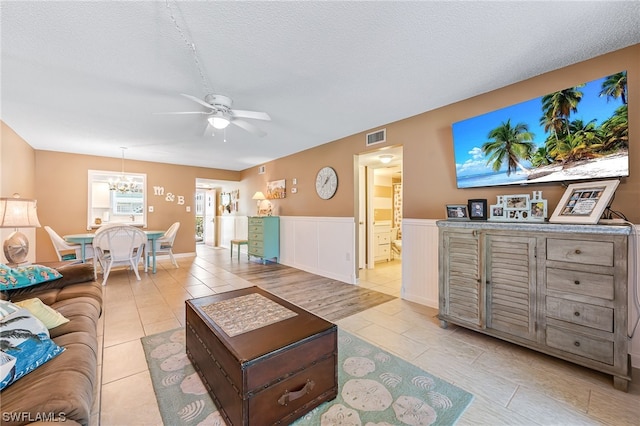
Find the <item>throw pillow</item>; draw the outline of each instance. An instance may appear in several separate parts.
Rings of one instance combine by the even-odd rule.
[[[12,268],[4,264],[0,264],[0,290],[9,290],[27,287],[61,278],[62,276],[59,272],[54,269],[40,265],[31,265]]]
[[[13,303],[9,301],[5,300],[1,300],[0,303],[0,319],[4,318],[4,317],[17,311],[21,308],[20,307]]]
[[[2,352],[0,359],[0,390],[1,390],[60,354],[64,349],[51,340],[47,329],[42,322],[30,313],[27,309],[21,309],[0,319],[0,348]]]
[[[15,302],[15,305],[26,309],[37,318],[49,329],[51,329],[71,321],[60,313],[44,303],[38,298],[33,298],[17,302]]]

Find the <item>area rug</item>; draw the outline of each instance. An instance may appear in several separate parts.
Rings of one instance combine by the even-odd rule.
[[[297,425],[374,425],[378,426],[401,425],[454,425],[472,401],[473,395],[381,349],[362,340],[339,328],[338,343],[338,366],[339,390],[337,398],[321,405],[292,424]],[[226,425],[185,353],[185,330],[181,328],[141,338],[161,415],[165,425]]]

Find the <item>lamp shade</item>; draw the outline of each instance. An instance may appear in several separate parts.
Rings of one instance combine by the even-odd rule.
[[[257,200],[262,200],[266,199],[265,195],[260,191],[258,191],[253,195],[252,199]]]
[[[41,227],[37,215],[36,200],[31,199],[15,198],[2,197],[0,200],[0,228],[12,228],[35,227]]]

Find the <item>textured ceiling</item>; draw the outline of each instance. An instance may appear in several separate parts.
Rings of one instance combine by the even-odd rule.
[[[640,1],[538,1],[306,2],[18,1],[1,1],[1,119],[36,149],[115,157],[121,157],[120,147],[127,147],[126,158],[187,165],[242,170],[255,165],[433,109],[640,42]],[[203,98],[208,92],[231,96],[237,109],[264,111],[270,114],[272,122],[249,120],[269,134],[261,139],[234,125],[214,136],[203,134],[206,122],[203,115],[163,115],[158,112],[206,110],[180,93]]]

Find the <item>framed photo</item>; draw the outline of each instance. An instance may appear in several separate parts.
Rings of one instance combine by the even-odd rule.
[[[547,216],[547,200],[530,200],[530,206],[529,221],[535,221],[544,222]]]
[[[509,209],[518,210],[529,210],[529,194],[519,194],[517,195],[508,195],[504,196],[504,204],[506,209],[511,210]]]
[[[570,184],[567,188],[549,221],[559,223],[597,224],[600,219],[604,210],[609,204],[611,199],[619,183],[618,179],[601,181]]]
[[[447,220],[468,220],[469,218],[468,210],[468,206],[464,204],[446,204],[446,210]]]
[[[489,220],[503,220],[505,216],[504,208],[503,204],[498,204],[494,205],[491,205],[490,207],[489,214],[490,212]]]
[[[468,204],[469,218],[472,220],[487,220],[487,199],[468,199]]]

